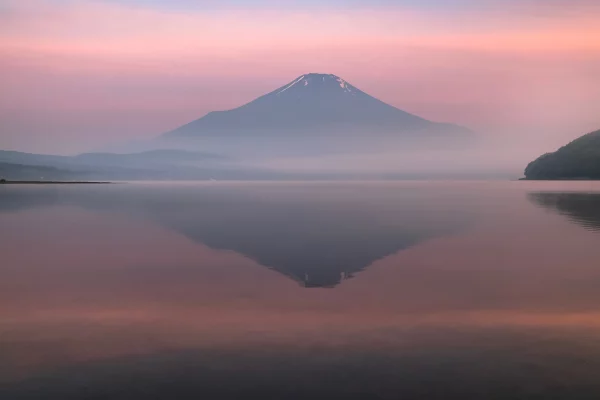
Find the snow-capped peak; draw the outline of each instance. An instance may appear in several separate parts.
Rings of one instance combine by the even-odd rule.
[[[339,87],[344,93],[357,94],[353,87],[344,80],[336,75],[330,74],[308,73],[310,74],[305,74],[299,77],[289,84],[285,86],[275,93],[278,96],[293,88],[296,93],[301,88],[313,89],[314,90],[325,88],[334,89],[334,87]]]

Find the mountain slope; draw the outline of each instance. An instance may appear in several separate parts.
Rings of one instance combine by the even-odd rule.
[[[298,132],[319,134],[340,132],[345,133],[353,132],[366,133],[392,133],[412,131],[437,133],[444,131],[465,133],[469,130],[452,125],[435,123],[393,107],[367,94],[335,75],[310,73],[299,77],[290,83],[247,104],[233,110],[212,112],[201,118],[165,134],[166,137],[186,137],[220,135],[225,134],[229,135],[253,133],[276,133],[280,135],[289,132]]]
[[[600,130],[592,132],[577,139],[553,153],[548,153],[543,155],[528,165],[525,170],[525,175],[526,179],[539,180],[582,179],[600,179]]]

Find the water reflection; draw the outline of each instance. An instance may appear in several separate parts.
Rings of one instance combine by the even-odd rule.
[[[30,188],[7,191],[0,197],[0,212],[65,204],[91,209],[106,210],[150,219],[191,239],[215,249],[226,249],[242,254],[269,268],[284,274],[306,287],[333,287],[367,267],[377,260],[432,238],[453,233],[465,227],[470,219],[470,213],[446,199],[425,204],[411,192],[405,193],[384,187],[336,186],[332,187],[321,185],[297,188],[292,185],[287,187],[263,186],[258,188],[245,186],[212,187],[208,186],[177,187],[175,194],[173,187],[152,186],[64,188]]]
[[[597,235],[575,227],[567,220],[539,211],[526,199],[527,186],[481,184],[465,188],[448,184],[402,185],[248,185],[244,186],[124,185],[99,188],[0,188],[0,399],[73,400],[238,398],[343,399],[600,399],[600,303]],[[363,268],[361,273],[332,290],[305,290],[286,277],[300,279],[308,272],[310,281],[326,286],[336,285],[342,273]],[[312,278],[311,264],[327,272]]]
[[[600,231],[600,193],[562,192],[539,192],[537,193],[529,193],[528,198],[535,204],[545,208],[553,210],[566,217],[573,222],[587,229],[594,231]]]

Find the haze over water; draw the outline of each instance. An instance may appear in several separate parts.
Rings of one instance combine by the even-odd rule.
[[[354,398],[415,399],[462,398],[595,399],[599,397],[600,338],[599,244],[600,234],[600,184],[589,182],[508,182],[234,183],[129,183],[101,186],[0,186],[0,399],[41,399]]]

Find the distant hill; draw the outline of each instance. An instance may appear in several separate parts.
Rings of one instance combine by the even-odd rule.
[[[227,158],[215,154],[168,149],[126,154],[106,153],[88,153],[72,156],[65,156],[25,153],[13,151],[0,151],[0,177],[11,180],[26,179],[57,179],[61,180],[86,179],[108,179],[117,180],[154,179],[208,179],[214,176],[236,176],[237,172],[223,165]]]
[[[553,153],[548,153],[543,155],[529,164],[525,170],[525,179],[538,180],[587,179],[600,180],[600,130],[592,132],[577,139]]]
[[[167,149],[163,150],[153,150],[144,152],[124,154],[106,153],[83,153],[72,158],[78,161],[88,163],[108,163],[112,164],[117,163],[141,163],[164,164],[174,164],[200,162],[209,161],[221,160],[225,157],[213,153],[195,152],[182,150]]]
[[[264,135],[274,135],[284,137],[301,133],[303,137],[357,133],[366,135],[381,134],[397,135],[420,134],[438,134],[462,136],[470,134],[470,130],[455,125],[432,122],[389,105],[365,93],[336,75],[309,73],[301,76],[272,92],[260,97],[249,103],[231,110],[212,112],[201,118],[165,134],[165,138],[218,137],[226,137]]]
[[[39,180],[43,179],[66,180],[71,180],[77,177],[78,174],[65,170],[63,170],[53,167],[33,165],[27,165],[3,162],[0,162],[0,179],[21,180]],[[79,174],[79,178],[83,176],[83,174]]]
[[[85,153],[73,156],[65,156],[38,154],[0,150],[0,162],[28,165],[64,167],[73,166],[105,166],[128,165],[149,165],[178,164],[221,160],[225,157],[211,153],[186,151],[184,150],[164,149],[166,150],[153,150],[144,152],[123,154],[113,153]]]
[[[311,171],[288,171],[245,164],[238,159],[211,153],[170,149],[127,154],[107,153],[88,153],[72,156],[64,156],[37,154],[0,150],[0,177],[9,180],[91,180],[99,181],[134,180],[321,180],[360,180],[471,179],[499,179],[498,175],[475,172],[468,174],[461,174],[443,171],[437,173],[427,172],[379,172]]]
[[[288,172],[238,165],[236,161],[216,154],[169,149],[126,154],[108,153],[86,153],[74,156],[63,156],[27,153],[0,150],[0,177],[9,180],[134,180],[301,180],[326,179],[348,179],[348,175],[333,173]]]

